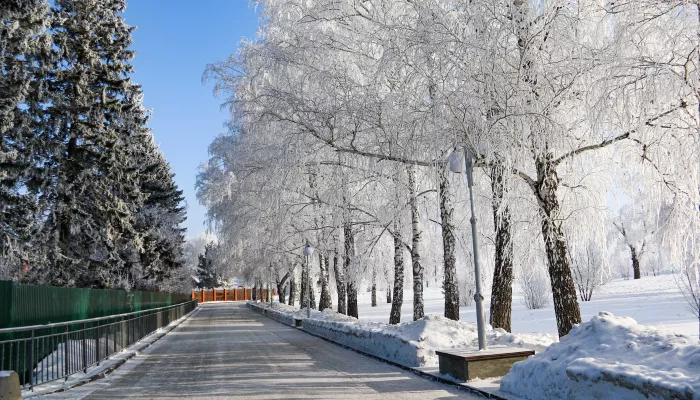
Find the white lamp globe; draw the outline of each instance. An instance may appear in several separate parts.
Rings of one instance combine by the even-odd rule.
[[[306,246],[303,250],[304,257],[305,256],[311,256],[313,254],[314,250],[312,247],[308,246]]]
[[[458,173],[463,173],[465,169],[465,165],[464,163],[465,161],[462,150],[454,150],[449,157],[449,167],[451,172]]]

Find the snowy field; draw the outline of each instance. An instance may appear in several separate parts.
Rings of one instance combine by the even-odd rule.
[[[605,310],[616,316],[632,317],[637,323],[667,329],[689,336],[697,341],[698,333],[698,319],[690,311],[671,274],[665,274],[658,276],[649,276],[636,280],[615,279],[600,287],[589,302],[579,302],[584,323]],[[548,333],[556,335],[557,331],[553,307],[550,299],[549,305],[545,308],[537,310],[527,310],[521,300],[515,284],[512,317],[512,332],[517,333]],[[391,305],[386,303],[386,295],[384,291],[377,291],[378,307],[371,307],[371,293],[362,291],[358,297],[360,319],[371,321],[388,323]],[[425,315],[443,315],[444,303],[440,287],[432,284],[424,293]],[[406,290],[402,310],[402,322],[411,321],[413,313],[412,306],[413,292]],[[476,314],[474,305],[460,307],[460,320],[476,323]],[[485,312],[488,320],[490,297],[485,297]]]

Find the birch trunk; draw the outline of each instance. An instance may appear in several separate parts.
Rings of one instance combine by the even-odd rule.
[[[316,309],[315,292],[315,287],[313,274],[311,274],[310,279],[310,284],[309,293],[310,299],[311,309]]]
[[[354,246],[355,248],[354,236],[351,225],[347,222],[344,226],[345,248],[345,266],[344,264],[345,277],[347,284],[347,315],[358,318],[358,309],[357,288],[354,281],[356,279],[356,275],[352,269],[352,265],[354,256]]]
[[[338,255],[336,251],[333,258],[334,262],[334,270],[335,276],[338,301],[337,302],[337,312],[341,314],[347,314],[346,301],[346,286],[344,276],[344,270],[339,264]]]
[[[446,167],[441,167],[439,173],[439,202],[441,218],[441,224],[443,242],[444,276],[443,288],[445,295],[445,308],[444,317],[454,320],[459,320],[459,292],[456,265],[456,257],[455,253],[456,243],[454,232],[454,228],[452,220],[453,210],[450,194],[450,184]]]
[[[501,328],[511,333],[512,288],[513,276],[513,246],[510,229],[511,217],[509,207],[502,205],[505,190],[504,183],[504,166],[498,162],[491,170],[492,174],[491,181],[493,198],[492,202],[495,230],[495,263],[493,280],[489,323],[495,328]]]
[[[536,159],[538,198],[540,205],[541,227],[544,239],[556,318],[559,336],[562,337],[569,333],[575,324],[581,323],[581,316],[574,282],[567,252],[567,246],[562,227],[562,222],[560,218],[560,207],[556,192],[559,184],[558,176],[556,171],[551,164],[552,157],[550,153]]]
[[[289,288],[290,286],[288,305],[293,306],[294,306],[295,302],[295,293],[296,289],[295,274],[292,272],[290,279]]]
[[[330,293],[329,288],[329,261],[328,257],[319,257],[320,260],[319,263],[321,278],[321,293],[319,303],[319,311],[332,308],[332,302]]]
[[[351,317],[359,318],[358,302],[358,294],[357,287],[355,283],[350,281],[347,285],[348,310],[348,316],[353,316]]]
[[[626,246],[630,247],[630,255],[632,258],[632,271],[634,271],[634,279],[642,279],[642,270],[640,266],[639,265],[639,256],[637,252],[637,248],[630,244]]]
[[[372,276],[371,298],[371,307],[376,307],[377,305],[377,295],[376,274],[376,269],[374,268],[373,267]]]
[[[411,254],[413,278],[413,320],[415,321],[424,318],[424,313],[423,286],[424,271],[421,263],[420,248],[421,237],[422,233],[420,223],[416,190],[415,167],[411,165],[407,167],[410,195],[410,204],[412,223],[412,243]]]
[[[301,283],[300,298],[300,308],[306,308],[307,306],[306,298],[307,288],[307,274],[306,261],[304,261],[304,265],[302,269]],[[313,278],[310,276],[308,280],[310,284],[309,291],[309,306],[312,310],[316,308],[314,292]]]
[[[392,297],[391,293],[392,287],[390,278],[389,273],[386,269],[385,271],[386,283],[387,284],[386,289],[386,303],[391,305],[392,301]]]
[[[276,282],[277,289],[279,300],[279,302],[283,304],[285,303],[285,299],[284,288],[290,276],[290,272],[287,272],[281,279]]]
[[[398,224],[396,221],[394,224],[394,234],[393,232],[395,254],[394,255],[394,265],[395,269],[394,274],[393,296],[389,324],[396,324],[400,323],[401,317],[401,309],[403,301],[404,264],[403,253],[403,243]]]

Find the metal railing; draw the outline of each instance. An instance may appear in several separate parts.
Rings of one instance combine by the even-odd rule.
[[[197,300],[176,305],[141,311],[89,319],[42,325],[0,329],[0,370],[8,370],[17,372],[23,389],[32,389],[36,385],[64,378],[67,380],[70,375],[80,372],[86,372],[89,367],[96,365],[161,328],[193,311],[197,306]]]

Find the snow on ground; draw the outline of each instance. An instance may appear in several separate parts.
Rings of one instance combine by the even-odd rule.
[[[580,302],[583,321],[588,321],[602,311],[608,311],[617,316],[633,317],[638,323],[672,330],[688,336],[698,338],[698,319],[687,309],[685,300],[679,291],[672,274],[664,274],[656,277],[650,276],[635,280],[615,279],[600,287],[590,302]],[[523,306],[516,285],[514,285],[514,297],[512,315],[512,332],[517,333],[549,333],[556,336],[557,328],[551,299],[547,308],[536,310],[528,310]],[[391,305],[386,303],[385,291],[377,291],[378,307],[371,307],[371,293],[362,291],[359,295],[359,316],[362,320],[388,323]],[[440,286],[431,283],[431,286],[424,291],[425,315],[444,315],[444,301]],[[412,307],[413,291],[405,291],[402,309],[402,322],[411,321],[413,313]],[[460,308],[460,320],[476,323],[475,305]],[[484,302],[486,318],[489,314],[490,298],[486,297]]]
[[[629,399],[638,398],[661,399],[671,398],[684,399],[700,399],[700,346],[688,337],[666,330],[637,324],[632,318],[614,316],[610,313],[602,313],[576,327],[559,342],[552,345],[545,351],[514,365],[511,371],[501,382],[501,390],[533,400],[548,399]]]
[[[311,310],[314,332],[352,347],[362,346],[362,349],[380,357],[408,366],[418,367],[439,365],[435,350],[470,347],[477,346],[477,330],[475,324],[461,321],[453,321],[438,315],[430,315],[420,320],[407,322],[396,325],[389,325],[385,323],[355,319],[327,309],[322,312]],[[555,334],[511,334],[501,329],[488,329],[487,334],[488,345],[504,345],[529,348],[539,352],[558,339]],[[258,303],[258,305],[271,308],[280,312],[291,314],[300,319],[306,318],[306,310],[300,310],[294,307],[273,302],[272,304]]]

